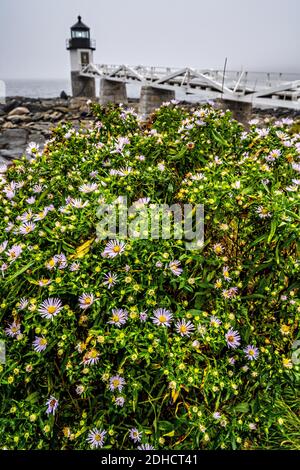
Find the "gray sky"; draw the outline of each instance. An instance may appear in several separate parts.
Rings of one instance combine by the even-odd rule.
[[[77,15],[81,14],[83,22],[91,28],[91,37],[96,39],[97,45],[94,57],[96,63],[157,65],[207,67],[223,67],[225,57],[228,56],[228,68],[240,70],[242,66],[248,70],[300,72],[300,0],[119,0],[0,0],[1,25],[0,30],[0,79],[15,78],[65,78],[69,76],[69,54],[65,47],[65,40],[70,34],[70,26],[76,22]]]

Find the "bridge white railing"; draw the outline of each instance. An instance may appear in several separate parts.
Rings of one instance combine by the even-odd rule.
[[[280,106],[300,110],[300,74],[267,72],[232,71],[213,69],[205,69],[199,70],[186,67],[181,69],[173,67],[149,66],[139,65],[135,66],[108,64],[89,64],[82,67],[81,76],[108,78],[108,80],[129,83],[137,82],[158,88],[171,89],[180,89],[189,94],[206,95],[213,99],[220,97],[230,100],[248,102],[255,104],[270,105],[276,107]]]

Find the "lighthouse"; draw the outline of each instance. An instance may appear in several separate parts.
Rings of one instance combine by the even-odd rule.
[[[72,93],[73,97],[82,96],[92,98],[96,97],[95,83],[95,79],[90,77],[85,77],[80,75],[82,68],[90,63],[93,63],[93,52],[95,49],[95,41],[90,38],[90,28],[81,21],[81,16],[78,16],[78,20],[71,28],[71,38],[67,40],[67,48],[70,52],[71,75]]]

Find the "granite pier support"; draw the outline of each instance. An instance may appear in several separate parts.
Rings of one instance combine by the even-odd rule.
[[[249,127],[249,120],[251,119],[252,111],[252,105],[253,104],[244,102],[227,100],[221,100],[221,104],[224,110],[230,109],[229,110],[231,111],[233,118],[243,124],[246,129],[250,128]]]
[[[141,89],[140,99],[139,106],[139,115],[146,117],[152,113],[156,109],[160,107],[163,102],[167,102],[175,98],[175,91],[166,89],[156,88],[149,86],[142,86]]]
[[[72,71],[71,73],[72,95],[74,97],[81,97],[94,98],[96,97],[96,93],[95,78],[91,77],[84,77],[80,75],[80,72],[76,71]]]
[[[127,96],[126,83],[122,82],[114,81],[102,78],[100,82],[100,104],[105,106],[110,103],[117,104],[122,103],[126,104],[128,101]]]

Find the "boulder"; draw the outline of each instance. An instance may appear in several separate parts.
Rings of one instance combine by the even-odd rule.
[[[8,113],[15,108],[20,106],[23,103],[19,100],[13,99],[3,106],[3,108],[2,108],[5,113]]]
[[[31,120],[30,116],[24,115],[8,115],[6,119],[14,124],[16,124],[22,122],[27,122],[31,121]]]
[[[8,115],[11,116],[19,116],[23,115],[30,114],[30,112],[28,108],[24,107],[17,107],[10,111]]]
[[[68,97],[67,93],[63,90],[60,94],[60,98],[65,100],[69,98]]]
[[[13,123],[9,121],[5,123],[5,125],[4,123],[2,127],[5,129],[10,129],[15,127]]]

